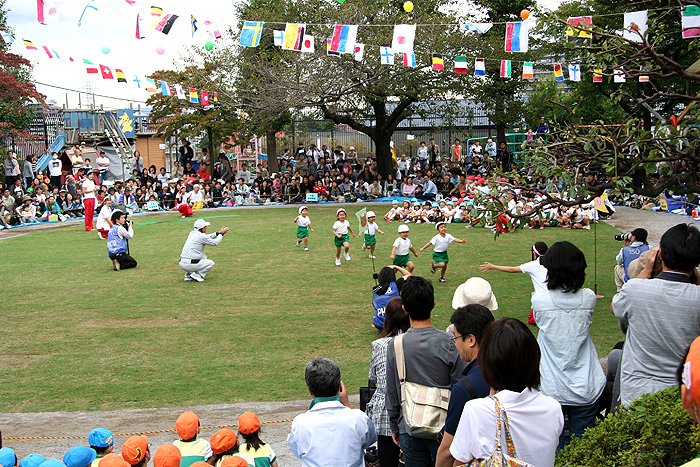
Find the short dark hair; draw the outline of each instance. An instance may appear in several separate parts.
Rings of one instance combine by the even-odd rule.
[[[467,335],[473,335],[479,345],[481,343],[485,329],[490,323],[494,321],[494,317],[489,309],[482,305],[476,304],[469,304],[455,310],[450,319],[450,322],[464,339]]]
[[[396,279],[396,272],[393,268],[386,266],[381,269],[378,275],[378,283],[381,284],[389,282],[394,282]]]
[[[646,242],[648,235],[648,231],[642,228],[638,228],[633,230],[632,230],[631,234],[635,237],[637,241],[642,242]]]
[[[549,290],[562,288],[564,292],[576,292],[583,286],[585,279],[585,270],[587,266],[584,254],[574,245],[567,241],[561,241],[553,244],[542,258],[540,263],[548,270],[547,279],[547,286]]]
[[[119,219],[120,217],[125,215],[125,213],[119,210],[115,210],[117,211],[114,211],[111,217],[111,221],[114,223],[116,223]]]
[[[308,388],[314,397],[331,397],[337,395],[340,388],[341,376],[340,369],[332,360],[324,358],[318,358],[309,362],[305,369],[305,381]]]
[[[405,281],[402,288],[401,295],[403,302],[403,306],[411,319],[415,321],[423,321],[429,319],[435,303],[434,298],[434,292],[433,287],[430,281],[420,276],[410,276]]]
[[[691,271],[700,264],[700,233],[697,228],[688,224],[683,223],[675,226],[667,230],[661,238],[660,243],[661,257],[664,265],[669,269],[680,271]]]
[[[532,246],[533,253],[537,254],[537,257],[542,256],[546,253],[548,249],[548,245],[544,242],[539,241],[534,243],[533,248]]]
[[[409,316],[403,311],[403,300],[399,297],[393,297],[387,304],[385,308],[385,315],[384,326],[382,330],[381,337],[393,337],[399,334],[399,331],[406,332],[410,326]]]
[[[539,365],[541,356],[540,349],[533,334],[525,324],[515,318],[503,318],[488,324],[479,348],[478,359],[481,366],[483,379],[490,387],[498,391],[505,390],[520,392],[527,388],[535,390],[540,387],[540,376]]]

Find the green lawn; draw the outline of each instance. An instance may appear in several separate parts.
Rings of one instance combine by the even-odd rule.
[[[5,337],[0,343],[0,412],[23,411],[96,410],[307,398],[303,380],[303,368],[310,359],[324,355],[338,362],[351,393],[366,382],[372,340],[377,337],[371,323],[372,262],[361,249],[361,238],[351,239],[351,262],[335,267],[331,228],[336,207],[312,207],[309,212],[315,232],[311,232],[309,253],[295,247],[296,208],[202,212],[199,217],[213,216],[211,231],[227,224],[232,230],[218,247],[207,247],[207,253],[217,264],[204,283],[185,282],[176,261],[194,219],[181,220],[175,214],[134,218],[136,231],[130,252],[139,262],[137,269],[114,272],[107,256],[105,242],[78,226],[33,233],[0,241],[0,281],[3,293],[0,327]],[[532,286],[528,275],[478,271],[483,261],[514,266],[530,260],[530,246],[536,241],[570,240],[585,252],[589,264],[586,287],[594,287],[594,232],[559,229],[521,230],[495,240],[491,231],[451,224],[447,232],[468,239],[466,244],[451,244],[447,284],[440,284],[429,271],[431,249],[424,251],[416,261],[416,273],[433,279],[437,302],[433,315],[435,325],[443,330],[449,323],[453,290],[467,278],[477,275],[490,280],[500,306],[495,318],[510,316],[525,320],[529,311]],[[591,334],[601,356],[623,337],[609,308],[614,289],[612,270],[620,243],[613,240],[614,228],[598,224],[598,291],[606,297],[599,300]],[[377,270],[388,262],[398,224],[381,220],[386,207],[375,207],[384,236],[378,235]],[[417,250],[435,234],[434,225],[411,225],[411,238]],[[351,225],[357,229],[354,213],[360,206],[349,208]]]

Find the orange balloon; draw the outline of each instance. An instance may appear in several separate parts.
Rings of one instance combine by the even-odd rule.
[[[524,20],[528,19],[530,14],[530,13],[527,9],[523,9],[520,13],[520,17]]]

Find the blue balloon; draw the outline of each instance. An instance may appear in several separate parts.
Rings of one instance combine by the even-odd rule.
[[[111,50],[110,47],[106,46],[103,46],[101,49],[102,53],[106,55],[107,54],[109,54]]]

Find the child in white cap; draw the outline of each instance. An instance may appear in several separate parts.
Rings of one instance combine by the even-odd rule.
[[[353,238],[356,237],[350,226],[350,224],[346,219],[347,214],[344,208],[339,208],[337,211],[337,220],[333,225],[334,242],[336,247],[336,258],[335,262],[336,266],[340,266],[341,264],[340,258],[341,248],[344,247],[344,256],[346,261],[350,261],[352,259],[349,255],[349,238],[348,231],[353,234]]]
[[[296,222],[298,226],[297,229],[297,241],[296,246],[300,247],[302,239],[304,242],[304,251],[309,251],[308,244],[308,240],[309,230],[314,231],[311,226],[311,222],[308,216],[308,208],[305,206],[301,206],[298,211],[299,215],[295,218],[293,222]]]
[[[381,231],[375,221],[376,215],[373,210],[366,213],[367,219],[367,227],[364,232],[364,241],[362,249],[364,250],[368,248],[370,249],[369,259],[373,259],[377,258],[374,255],[376,244],[376,238],[375,233],[386,234],[382,231]]]
[[[394,265],[405,268],[410,272],[412,272],[414,268],[414,263],[410,260],[410,256],[409,252],[413,252],[416,258],[418,255],[413,247],[411,242],[408,237],[409,229],[408,225],[400,225],[398,228],[399,238],[396,239],[393,245],[391,256]]]

